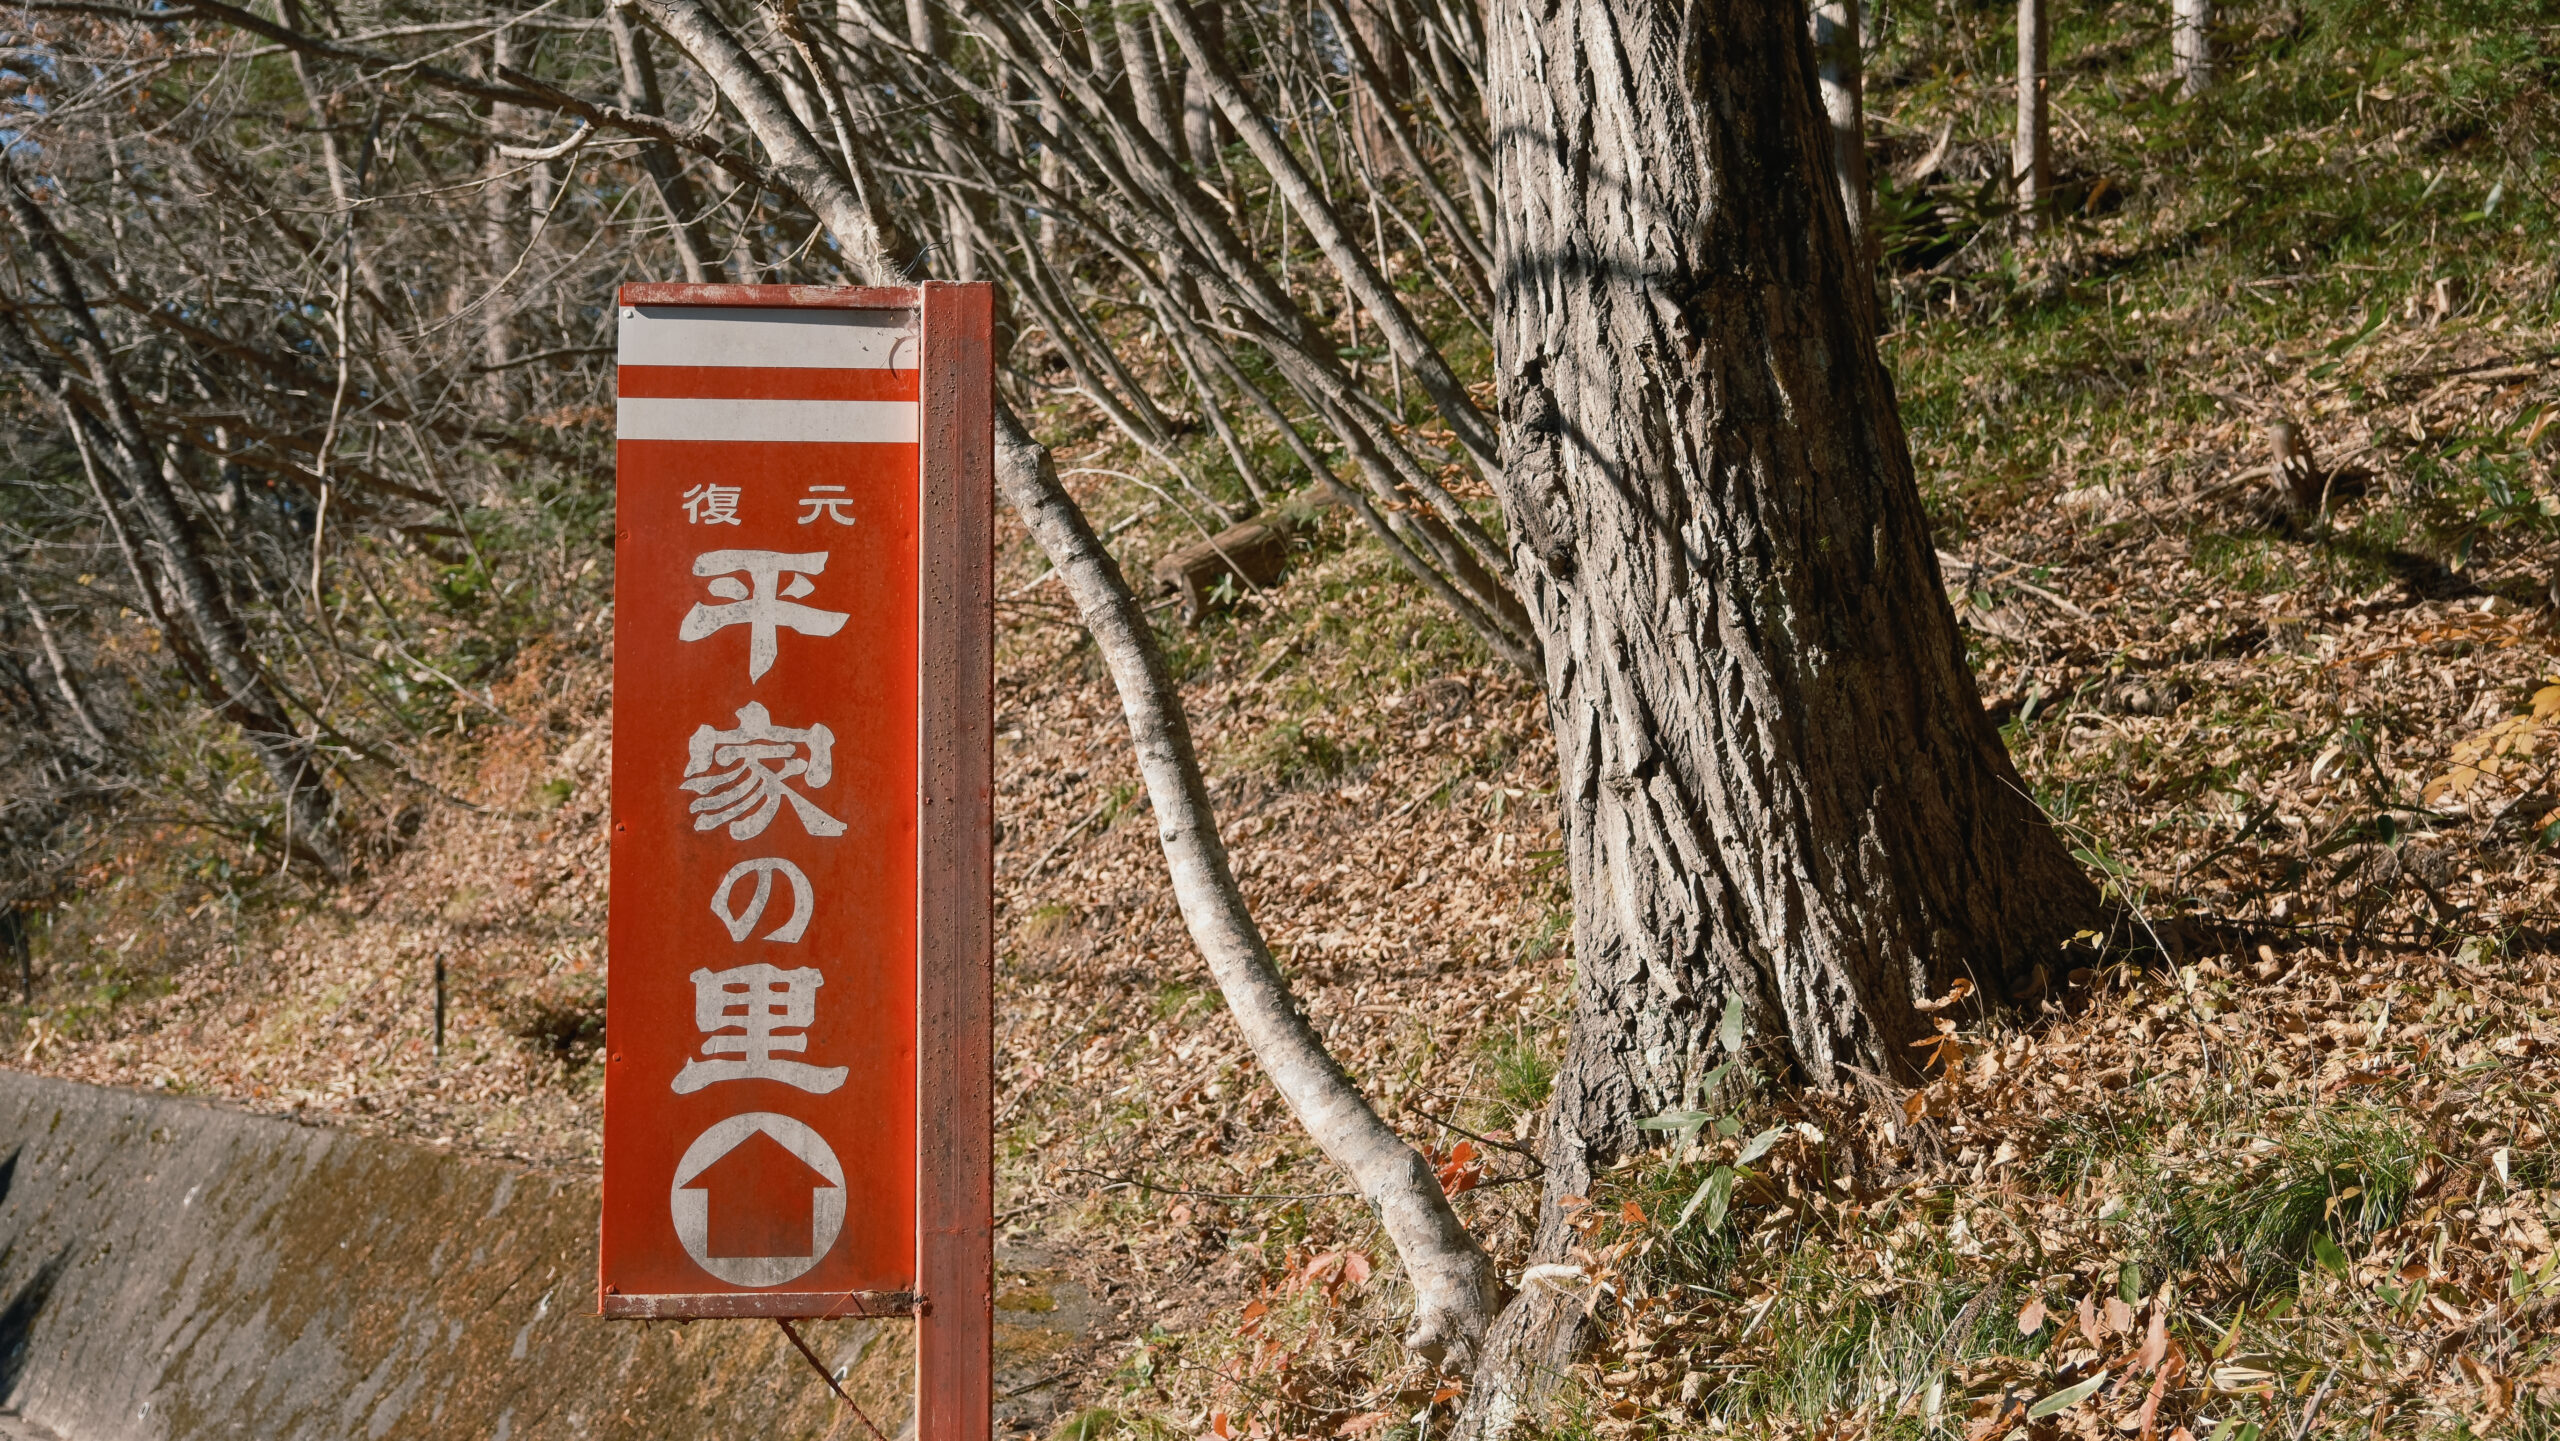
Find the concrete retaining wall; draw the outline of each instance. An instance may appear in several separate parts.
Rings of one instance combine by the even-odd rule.
[[[594,1317],[596,1184],[187,1102],[0,1071],[0,1400],[70,1441],[342,1438],[525,1441],[529,1438],[865,1438],[807,1365],[769,1323],[607,1323]],[[813,1344],[888,1435],[905,1424],[909,1342],[904,1322],[832,1322],[806,1328]]]

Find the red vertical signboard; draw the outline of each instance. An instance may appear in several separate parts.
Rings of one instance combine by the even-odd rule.
[[[601,1311],[625,1317],[919,1317],[919,1436],[957,1441],[986,1434],[990,1247],[991,358],[985,286],[930,285],[897,289],[630,285],[619,296],[613,819]]]

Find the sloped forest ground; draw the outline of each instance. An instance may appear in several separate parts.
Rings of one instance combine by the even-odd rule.
[[[2165,7],[2070,10],[2060,18],[2054,105],[2069,214],[2022,241],[2003,214],[2005,22],[1990,9],[1883,15],[1869,92],[1890,253],[1888,353],[1983,688],[2030,783],[2126,913],[2115,964],[2054,974],[2029,1008],[1991,1014],[1949,997],[1923,1089],[1790,1091],[1743,1050],[1714,1111],[1664,1119],[1665,1144],[1589,1197],[1574,1266],[1537,1279],[1588,1296],[1605,1338],[1555,1423],[1566,1434],[2097,1436],[2547,1436],[2560,1429],[2558,905],[2560,358],[2551,159],[2560,23],[2534,6],[2227,6],[2221,92],[2180,103],[2166,68]],[[1040,1383],[1064,1435],[1396,1435],[1446,1420],[1452,1392],[1400,1356],[1393,1254],[1256,1074],[1178,924],[1109,684],[1035,554],[1007,533],[999,696],[1001,1229],[1105,1300],[1095,1359]],[[1160,610],[1244,887],[1313,1016],[1519,1283],[1536,1192],[1534,1142],[1568,1007],[1573,965],[1543,705],[1337,518],[1320,517],[1286,581],[1184,626]],[[18,1063],[90,1080],[176,1088],[568,1168],[594,1165],[603,964],[604,659],[571,643],[519,657],[441,780],[475,808],[431,807],[410,849],[344,892],[248,902],[178,834],[140,837],[53,917],[9,1042]],[[1149,492],[1088,472],[1077,484],[1133,571],[1196,534]],[[1065,399],[1050,414],[1070,470],[1135,465]],[[2310,450],[2288,467],[2269,440],[2281,420]],[[437,967],[450,1000],[437,1055]]]

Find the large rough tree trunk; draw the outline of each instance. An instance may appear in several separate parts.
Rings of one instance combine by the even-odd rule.
[[[1841,204],[1801,0],[1537,0],[1492,8],[1488,87],[1502,214],[1496,341],[1506,459],[1501,491],[1545,659],[1581,972],[1569,1047],[1553,1096],[1536,1261],[1559,1260],[1571,1238],[1558,1203],[1641,1142],[1639,1117],[1696,1102],[1726,999],[1739,998],[1752,1030],[1802,1083],[1834,1084],[1849,1067],[1906,1077],[1928,1019],[1913,1004],[1967,976],[1993,997],[2029,989],[2036,965],[2094,914],[2097,898],[2027,794],[1980,702],[1941,582],[1873,317]],[[1465,1433],[1496,1436],[1536,1408],[1578,1343],[1579,1303],[1532,1291],[1498,1322],[1469,1400]]]

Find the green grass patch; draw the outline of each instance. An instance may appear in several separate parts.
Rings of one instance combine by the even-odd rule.
[[[2360,1108],[2321,1112],[2277,1137],[2259,1139],[2162,1180],[2155,1202],[2161,1260],[2181,1268],[2218,1263],[2232,1268],[2250,1294],[2289,1287],[2313,1264],[2343,1272],[2346,1261],[2401,1218],[2430,1149],[2410,1119],[2392,1112]]]
[[[1557,1063],[1547,1047],[1546,1029],[1525,1023],[1488,1033],[1482,1044],[1482,1055],[1490,1096],[1504,1117],[1533,1111],[1544,1105],[1551,1091]]]

